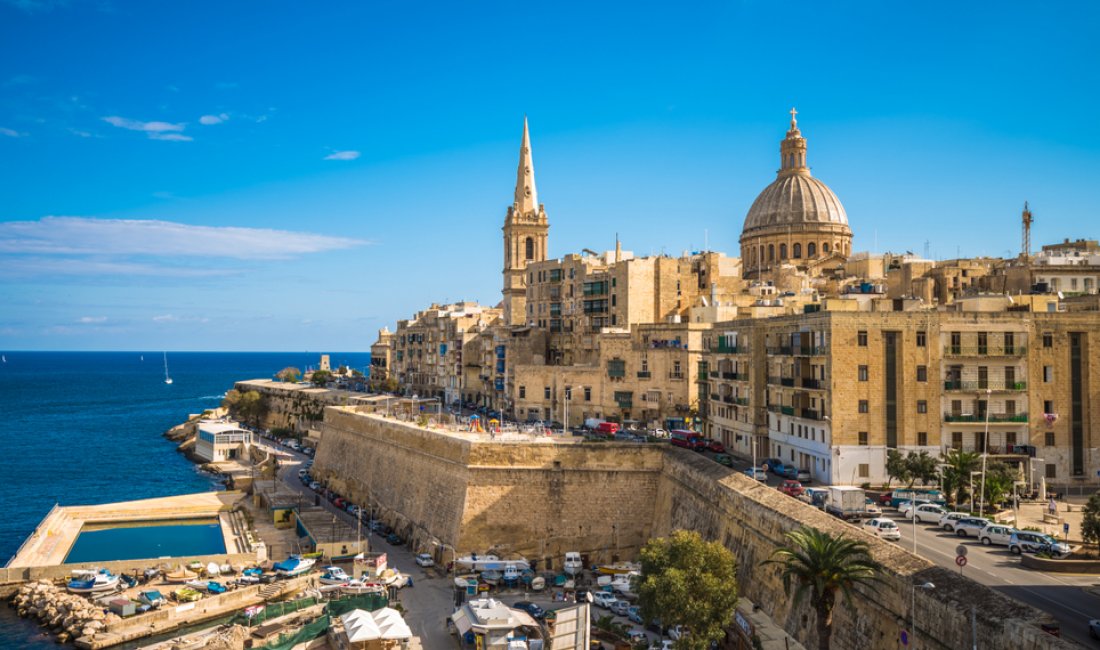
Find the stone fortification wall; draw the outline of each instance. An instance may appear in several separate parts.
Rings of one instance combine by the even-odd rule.
[[[322,443],[312,472],[358,504],[372,503],[384,519],[428,552],[440,544],[454,545],[459,553],[495,551],[519,553],[529,558],[560,559],[566,550],[587,553],[592,560],[633,556],[648,537],[661,460],[659,450],[634,444],[614,443],[587,445],[572,443],[490,442],[425,430],[407,423],[374,415],[357,414],[343,408],[327,408]]]
[[[976,607],[978,636],[983,646],[1027,650],[1076,647],[1042,632],[1038,624],[1046,619],[1039,611],[902,550],[898,545],[882,541],[810,506],[797,501],[691,452],[668,448],[654,509],[653,535],[664,536],[676,529],[696,530],[709,539],[718,540],[735,552],[739,562],[739,586],[741,593],[753,601],[807,647],[814,645],[814,614],[807,599],[797,605],[783,593],[779,566],[760,566],[783,541],[785,533],[805,525],[867,541],[875,558],[887,568],[876,589],[860,588],[850,608],[840,601],[835,611],[833,647],[859,650],[897,647],[900,631],[909,627],[913,584],[934,583],[934,590],[917,590],[917,633],[922,647],[941,649],[968,647],[971,636],[970,607]]]
[[[236,381],[234,388],[240,392],[257,391],[263,398],[267,409],[262,426],[267,429],[280,428],[303,431],[320,426],[326,406],[343,404],[349,399],[348,395],[363,396],[345,391],[314,387],[304,383],[294,384],[269,380]]]

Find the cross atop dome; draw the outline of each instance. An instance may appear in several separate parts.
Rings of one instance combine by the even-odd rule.
[[[796,109],[792,107],[790,111],[791,117],[791,128],[793,129],[797,128],[797,124],[796,117],[797,113],[798,113]]]

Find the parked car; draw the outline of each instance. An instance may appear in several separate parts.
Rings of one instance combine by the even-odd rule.
[[[777,458],[768,458],[763,461],[762,466],[767,471],[778,475],[782,470],[784,466],[783,462]]]
[[[1055,557],[1063,557],[1071,553],[1068,545],[1042,533],[1030,531],[1017,531],[1011,536],[1008,546],[1010,552],[1017,555],[1024,552],[1033,553],[1047,553]]]
[[[892,541],[900,541],[901,537],[900,530],[894,521],[886,518],[874,518],[864,522],[863,527],[864,530],[873,534],[882,539]]]
[[[651,435],[658,438],[668,438],[669,434],[667,430],[658,428],[651,431],[650,434]]]
[[[606,609],[610,609],[613,604],[617,601],[617,598],[612,594],[608,592],[604,592],[600,591],[595,593],[593,596],[593,603],[598,607]]]
[[[1014,533],[1016,532],[1014,528],[998,524],[991,523],[979,532],[978,537],[982,544],[988,546],[994,544],[1008,546]]]
[[[937,504],[929,503],[917,505],[914,515],[912,508],[903,512],[903,516],[909,519],[915,519],[916,522],[923,523],[938,523],[943,516],[948,513],[944,507]]]
[[[803,493],[798,497],[801,501],[819,508],[823,507],[828,495],[828,489],[811,487],[809,488],[804,488]]]
[[[421,553],[416,556],[415,561],[418,566],[425,567],[430,567],[434,566],[434,561],[431,555],[427,553]]]
[[[585,603],[583,602],[594,603],[594,598],[592,594],[588,589],[582,588],[578,588],[575,592],[575,601],[578,603]]]
[[[777,475],[787,479],[796,480],[797,474],[798,476],[798,471],[796,467],[792,465],[784,465],[782,469],[776,472]]]
[[[635,647],[639,644],[644,643],[648,643],[648,636],[645,630],[638,628],[632,628],[627,633],[627,638],[632,648]]]
[[[400,545],[404,544],[404,539],[394,532],[392,532],[387,535],[386,539],[389,544],[394,545]]]
[[[882,515],[882,511],[880,507],[870,498],[865,498],[865,512],[869,515],[873,517],[878,517]]]
[[[744,474],[751,478],[753,478],[758,481],[765,482],[767,479],[767,473],[765,468],[761,467],[757,467],[744,470]]]
[[[712,458],[718,463],[728,467],[733,467],[733,461],[732,457],[728,454],[724,453],[719,453]]]
[[[888,491],[878,496],[878,502],[880,506],[884,507],[890,505],[892,498],[892,492]]]
[[[788,496],[797,497],[803,492],[803,487],[797,480],[786,479],[776,488]]]
[[[711,439],[707,441],[707,449],[712,452],[717,453],[725,453],[725,448],[722,442],[715,440]]]
[[[298,475],[300,478],[305,476],[308,474],[308,470],[303,468],[298,470]]]
[[[668,637],[673,641],[677,641],[688,633],[683,628],[681,625],[676,625],[668,629]]]
[[[796,473],[796,480],[797,480],[804,485],[808,483],[812,482],[812,477],[810,472],[806,469],[798,469]]]
[[[938,524],[944,531],[954,532],[956,522],[964,518],[970,517],[970,513],[960,512],[948,512],[941,516]]]
[[[642,624],[643,622],[641,615],[641,610],[640,606],[634,605],[628,607],[627,616],[628,619],[635,623]]]
[[[979,517],[968,517],[955,521],[954,530],[957,536],[964,537],[972,536],[976,537],[991,523],[988,519]]]
[[[1096,639],[1100,639],[1100,619],[1093,619],[1089,621],[1089,634],[1091,638]]]
[[[521,601],[513,603],[513,608],[522,610],[526,612],[531,616],[537,620],[544,620],[546,617],[546,612],[542,607],[535,603],[528,601]]]
[[[615,614],[621,616],[626,616],[630,606],[628,602],[624,600],[616,599],[609,607],[610,611]]]

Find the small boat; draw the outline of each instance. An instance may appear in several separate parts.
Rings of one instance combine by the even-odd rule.
[[[490,554],[478,554],[474,553],[470,555],[457,558],[454,562],[455,567],[466,569],[478,570],[480,568],[485,568],[484,563],[497,563],[500,559],[498,556]]]
[[[149,582],[160,574],[160,570],[155,568],[151,568],[149,569],[145,569],[143,573],[143,578],[145,582]]]
[[[193,602],[198,600],[202,597],[200,592],[190,587],[182,587],[174,592],[176,599],[180,602]]]
[[[521,572],[520,577],[521,580],[524,584],[529,585],[531,584],[536,575],[531,569],[526,569]]]
[[[263,569],[256,567],[247,568],[242,571],[242,575],[247,576],[258,578],[263,575]]]
[[[531,590],[536,591],[542,591],[545,587],[545,579],[540,576],[536,576],[531,580],[530,585]]]
[[[226,574],[232,574],[237,572],[234,569],[230,564],[227,563],[220,565],[219,569],[221,574],[225,575]]]
[[[216,581],[208,581],[206,584],[206,590],[211,594],[216,595],[225,593],[227,590],[226,586]]]
[[[347,594],[354,595],[370,593],[381,593],[385,591],[384,586],[377,582],[364,579],[355,579],[340,587],[341,592]]]
[[[577,575],[583,571],[583,564],[581,556],[579,552],[566,552],[563,567],[564,572],[569,575]]]
[[[500,582],[503,576],[502,572],[495,570],[486,570],[481,573],[481,580],[487,584],[495,586]]]
[[[206,575],[211,576],[217,576],[221,574],[221,570],[218,564],[213,562],[211,562],[205,566]]]
[[[200,579],[194,579],[186,582],[184,586],[191,589],[202,592],[207,590],[208,582],[204,580]]]
[[[193,561],[186,566],[190,570],[197,572],[202,571],[203,567],[202,563],[198,561]]]
[[[600,588],[610,586],[612,579],[610,575],[601,575],[597,577],[597,584]]]
[[[638,563],[622,562],[611,564],[598,566],[597,570],[600,574],[609,575],[627,574],[633,572],[640,572],[641,567]]]
[[[136,576],[132,576],[124,573],[120,575],[120,581],[128,588],[132,588],[138,584],[139,580]]]
[[[112,574],[108,569],[88,569],[86,570],[76,570],[72,572],[72,577],[67,584],[67,590],[73,593],[90,593],[117,590],[120,580],[119,576]]]
[[[324,567],[324,573],[319,579],[319,583],[326,585],[337,585],[349,582],[351,578],[342,568],[333,566]]]
[[[153,608],[159,607],[167,602],[166,600],[159,590],[148,590],[139,593],[139,600]]]
[[[198,574],[187,569],[180,567],[175,571],[171,571],[164,574],[165,581],[176,583],[184,583],[197,578]]]
[[[553,584],[554,587],[564,587],[568,579],[567,575],[560,574],[555,576],[554,575]]]
[[[506,586],[514,586],[518,583],[520,576],[520,572],[514,564],[507,564],[502,573],[502,579]]]
[[[164,363],[165,377],[164,384],[173,384],[173,380],[168,373],[168,367],[167,363],[166,350],[164,353]]]
[[[314,558],[306,558],[300,555],[291,555],[287,560],[273,564],[273,567],[278,575],[286,577],[291,577],[303,574],[311,570],[316,562]]]
[[[383,584],[387,586],[394,585],[398,582],[401,577],[400,573],[394,569],[387,568],[378,576],[378,580]]]

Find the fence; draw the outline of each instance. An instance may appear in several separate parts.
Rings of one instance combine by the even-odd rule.
[[[384,594],[374,593],[369,594],[362,594],[349,596],[341,599],[331,601],[326,605],[325,613],[331,616],[339,616],[349,611],[356,609],[360,609],[368,611],[375,611],[383,608],[388,605],[388,599]]]
[[[307,608],[317,603],[317,599],[312,597],[302,599],[272,603],[267,605],[260,611],[256,614],[250,617],[246,616],[242,613],[236,615],[233,622],[247,626],[255,626],[261,624],[270,619],[275,618]]]
[[[289,650],[298,644],[310,641],[325,634],[330,626],[331,620],[330,616],[324,615],[303,627],[295,633],[286,635],[280,635],[278,640],[268,643],[260,647],[264,650]]]

